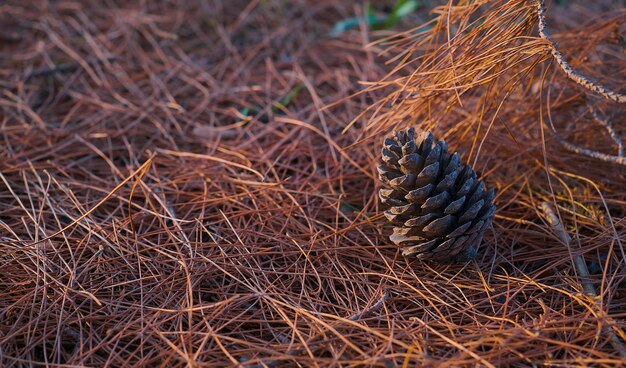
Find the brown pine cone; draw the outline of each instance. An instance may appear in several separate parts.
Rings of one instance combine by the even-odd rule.
[[[468,165],[461,165],[459,153],[449,154],[447,144],[442,140],[436,142],[431,132],[424,132],[416,139],[414,129],[410,128],[404,131],[393,132],[393,137],[385,138],[382,153],[383,164],[378,167],[379,179],[390,188],[380,190],[379,195],[382,204],[390,208],[384,213],[388,220],[396,226],[389,240],[403,248],[403,255],[414,255],[418,258],[444,261],[470,259],[474,258],[485,231],[491,224],[496,208],[493,203],[494,189],[486,190],[484,183]]]

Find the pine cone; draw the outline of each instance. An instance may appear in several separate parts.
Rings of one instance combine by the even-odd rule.
[[[490,225],[496,209],[493,203],[494,193],[493,189],[488,190],[469,165],[461,165],[459,153],[449,154],[447,144],[443,140],[436,142],[431,132],[424,132],[416,140],[414,128],[410,128],[405,131],[394,132],[393,137],[385,138],[382,153],[383,165],[378,167],[379,179],[391,189],[381,189],[379,194],[382,204],[390,208],[384,213],[388,220],[396,226],[389,240],[403,248],[403,255],[415,255],[421,259],[429,259],[441,261],[473,259],[485,231]]]

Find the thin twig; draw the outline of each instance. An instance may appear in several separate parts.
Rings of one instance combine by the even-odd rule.
[[[584,292],[593,300],[593,307],[598,310],[600,316],[604,317],[606,314],[602,309],[597,302],[598,296],[593,285],[592,285],[589,272],[583,257],[579,254],[574,256],[574,264],[582,285]],[[571,238],[565,229],[562,223],[548,202],[544,201],[540,207],[547,221],[556,231],[561,241],[571,250]],[[603,326],[603,328],[609,336],[612,346],[618,351],[621,356],[626,356],[626,347],[613,330],[619,328],[609,321],[606,321],[608,326]]]
[[[624,157],[624,145],[619,135],[615,130],[612,125],[611,121],[600,116],[597,110],[592,106],[588,105],[588,107],[595,120],[606,129],[611,138],[614,140],[618,147],[618,157]]]
[[[614,91],[598,83],[592,81],[572,68],[570,64],[565,59],[561,53],[557,48],[557,44],[550,37],[547,28],[545,12],[545,5],[544,0],[537,0],[537,9],[539,33],[540,37],[548,42],[550,46],[551,52],[558,64],[568,77],[578,84],[609,99],[619,103],[626,103],[626,95]]]
[[[601,160],[607,162],[614,163],[622,165],[626,165],[626,157],[622,156],[618,156],[610,155],[591,150],[578,146],[567,141],[561,137],[557,134],[555,134],[556,139],[568,150],[572,152]]]

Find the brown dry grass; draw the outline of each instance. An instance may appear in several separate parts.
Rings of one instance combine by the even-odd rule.
[[[551,57],[550,44],[537,35],[536,1],[462,1],[437,8],[432,29],[398,34],[352,31],[335,40],[326,35],[334,22],[360,9],[345,1],[148,1],[137,3],[88,1],[11,1],[0,3],[0,115],[2,142],[0,221],[0,366],[438,366],[618,365],[622,362],[626,308],[626,196],[624,167],[568,151],[559,142],[560,138],[602,153],[614,154],[617,146],[589,111],[588,104],[613,123],[617,135],[626,136],[623,106],[594,96],[567,78]],[[410,124],[435,130],[496,188],[498,211],[493,230],[487,234],[476,261],[457,265],[438,265],[405,259],[386,238],[390,230],[378,212],[375,173],[381,137],[394,127]],[[626,11],[612,2],[567,1],[564,8],[548,2],[548,25],[564,56],[578,71],[622,94],[626,75],[623,40]],[[572,242],[541,212],[544,200],[554,210]],[[286,107],[276,103],[297,86],[303,89]],[[591,275],[582,278],[575,266],[582,255]],[[242,108],[259,105],[261,111],[249,118],[241,114]],[[360,93],[359,81],[379,82]],[[423,10],[413,24],[429,20]],[[591,285],[598,297],[583,294]],[[389,35],[368,49],[365,44]]]

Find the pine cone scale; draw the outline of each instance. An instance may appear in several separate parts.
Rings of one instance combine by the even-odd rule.
[[[434,184],[429,184],[427,185],[422,187],[411,191],[405,196],[405,199],[413,203],[420,203],[427,199],[428,197],[432,192],[434,188]]]
[[[423,228],[423,232],[427,235],[433,237],[437,237],[441,236],[446,235],[449,231],[456,223],[456,218],[451,215],[446,215],[435,220],[431,222]]]
[[[462,196],[461,198],[455,200],[448,204],[444,211],[445,214],[457,214],[460,210],[465,202],[466,197]]]
[[[448,192],[445,191],[426,199],[421,207],[424,211],[433,211],[439,208],[446,207],[449,202],[451,198]]]

